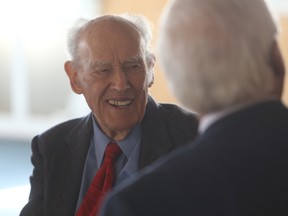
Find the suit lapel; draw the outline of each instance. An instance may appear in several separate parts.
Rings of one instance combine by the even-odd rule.
[[[167,130],[165,119],[160,111],[157,103],[149,96],[144,118],[142,122],[142,137],[140,151],[140,169],[148,165],[171,150],[171,149],[174,146],[169,138],[169,134]]]
[[[59,204],[55,203],[55,205],[60,207],[56,209],[55,215],[74,215],[78,198],[81,183],[82,175],[85,163],[87,153],[90,143],[93,130],[92,123],[92,113],[86,117],[80,120],[78,124],[72,128],[70,133],[66,137],[66,147],[63,151],[57,152],[53,156],[55,162],[63,161],[61,164],[55,164],[62,167],[56,170],[60,170],[64,173],[57,173],[58,178],[63,178],[59,181],[63,185],[57,185],[58,191],[56,191],[57,195]]]

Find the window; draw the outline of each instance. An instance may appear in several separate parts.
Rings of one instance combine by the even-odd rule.
[[[96,16],[99,10],[100,3],[96,0],[10,0],[0,0],[0,117],[0,165],[0,215],[8,216],[17,215],[27,202],[30,189],[29,178],[32,172],[32,166],[29,159],[31,155],[30,142],[33,136],[64,120],[87,114],[89,110],[82,96],[78,96],[70,90],[69,82],[64,71],[63,66],[66,59],[66,40],[67,30],[75,20],[81,17],[88,18]]]

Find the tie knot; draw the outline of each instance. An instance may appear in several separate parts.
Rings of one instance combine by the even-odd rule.
[[[115,143],[112,143],[112,142],[108,144],[105,150],[105,156],[104,160],[108,160],[108,161],[113,163],[120,154],[122,152],[119,146]]]

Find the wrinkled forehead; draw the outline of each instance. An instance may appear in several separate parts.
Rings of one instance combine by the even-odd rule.
[[[112,53],[119,55],[122,59],[125,58],[130,58],[130,57],[145,53],[145,44],[140,32],[134,24],[129,21],[122,18],[108,17],[101,17],[90,22],[86,28],[81,35],[81,39],[79,43],[79,51],[84,52],[82,55],[88,54],[90,57],[97,58],[105,59]]]
[[[132,22],[127,19],[123,18],[119,16],[109,15],[105,15],[100,17],[99,17],[92,20],[88,23],[87,28],[88,30],[90,26],[92,28],[93,28],[98,25],[101,26],[117,25],[122,26],[122,28],[128,27],[126,28],[131,28],[131,30],[136,30],[134,31],[140,32],[137,26]]]
[[[103,42],[101,41],[114,40],[119,40],[125,38],[129,39],[129,40],[138,42],[139,44],[141,41],[141,35],[139,30],[136,25],[135,25],[131,22],[120,17],[108,16],[109,15],[98,18],[97,18],[89,22],[86,28],[83,32],[82,35],[82,39],[83,39],[88,42],[96,41]]]

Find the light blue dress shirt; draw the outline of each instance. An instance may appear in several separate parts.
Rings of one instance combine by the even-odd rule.
[[[104,154],[106,147],[112,140],[103,133],[99,126],[93,117],[93,133],[87,155],[85,163],[79,195],[76,209],[78,209],[93,179],[103,160]],[[141,127],[138,123],[131,131],[127,137],[123,141],[116,142],[121,149],[122,153],[119,157],[116,162],[116,179],[115,184],[117,184],[131,175],[136,172],[139,168],[139,155],[140,151],[141,131]]]

